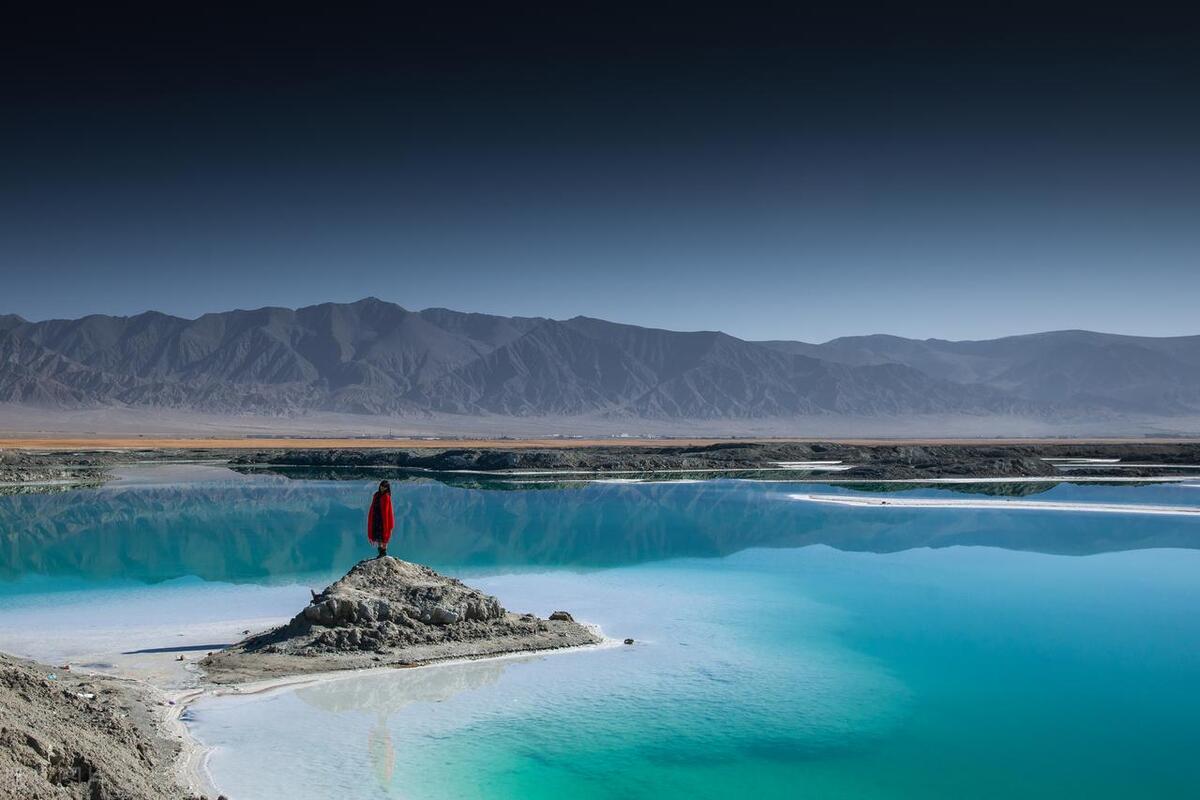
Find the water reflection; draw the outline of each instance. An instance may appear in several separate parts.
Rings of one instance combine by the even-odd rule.
[[[495,684],[508,666],[518,661],[530,661],[537,657],[521,659],[499,659],[439,665],[435,668],[416,668],[384,671],[327,680],[296,690],[295,695],[307,704],[324,711],[336,714],[355,712],[389,715],[396,714],[414,703],[442,702],[463,692]]]
[[[1152,547],[1200,548],[1200,526],[1193,520],[1062,515],[1049,519],[1034,512],[894,509],[884,513],[790,502],[785,497],[801,485],[718,480],[688,483],[572,484],[570,488],[538,491],[495,491],[412,476],[393,482],[397,527],[392,551],[408,559],[450,568],[605,567],[671,558],[724,556],[747,548],[824,544],[845,550],[890,552],[919,547],[982,545],[1049,553],[1084,554]],[[362,528],[372,481],[309,481],[257,475],[226,482],[141,486],[0,497],[0,577],[12,580],[26,574],[159,581],[191,574],[208,580],[261,582],[313,573],[336,575],[367,554]],[[1125,487],[1105,490],[1138,499],[1165,490]],[[1002,484],[996,490],[1020,494],[1045,489],[1044,485]],[[858,485],[858,491],[911,490],[912,485]],[[1068,498],[1097,488],[1059,487],[1054,496]]]
[[[295,696],[307,705],[331,714],[363,713],[373,716],[374,720],[364,743],[374,776],[380,789],[388,793],[395,779],[396,749],[392,739],[389,718],[414,704],[442,702],[462,693],[495,684],[512,660],[492,660],[363,675],[324,681],[295,691]]]

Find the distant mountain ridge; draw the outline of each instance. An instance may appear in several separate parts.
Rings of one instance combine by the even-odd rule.
[[[568,320],[487,315],[435,309],[414,312],[371,297],[354,303],[211,313],[193,320],[152,312],[129,317],[94,315],[75,320],[26,321],[14,315],[0,316],[0,402],[48,408],[139,407],[279,415],[318,411],[389,415],[437,414],[520,417],[597,415],[609,418],[719,420],[818,416],[895,417],[935,414],[1046,416],[1075,413],[1200,413],[1200,336],[1163,339],[1068,331],[975,342],[920,341],[888,336],[847,337],[820,344],[746,341],[720,332],[671,332],[580,317]]]
[[[986,386],[1026,400],[1066,409],[1092,409],[1159,414],[1194,413],[1200,406],[1200,336],[1154,338],[1069,330],[976,341],[914,340],[884,335],[844,337],[816,346],[797,342],[763,342],[781,352],[802,353],[850,365],[902,363],[933,377],[959,384]]]

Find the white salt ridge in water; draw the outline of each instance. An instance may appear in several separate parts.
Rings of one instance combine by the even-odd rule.
[[[789,494],[788,498],[794,500],[856,507],[881,508],[984,509],[1017,510],[1183,516],[1200,516],[1200,507],[1190,506],[1170,506],[1143,504],[1079,503],[1022,500],[948,499],[932,499],[899,497],[885,498],[824,494]]]
[[[1070,464],[1074,463],[1083,464],[1108,464],[1117,463],[1122,460],[1118,458],[1092,458],[1070,457],[1044,457],[1040,460],[1055,463]]]
[[[839,460],[834,461],[786,461],[772,462],[777,467],[784,470],[805,471],[834,472],[847,471],[854,468],[857,465],[849,464],[844,464]]]

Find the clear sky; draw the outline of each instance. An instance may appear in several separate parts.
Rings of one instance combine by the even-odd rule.
[[[33,319],[155,310],[190,316],[213,310],[354,300],[370,294],[405,305],[565,318],[579,314],[674,329],[721,329],[746,338],[821,339],[879,331],[915,337],[977,338],[1068,327],[1156,335],[1200,333],[1200,28],[1140,5],[1126,15],[1007,6],[993,14],[969,8],[859,6],[844,14],[789,4],[715,12],[563,4],[545,9],[508,4],[492,12],[326,12],[322,18],[199,11],[179,18],[115,13],[16,20],[0,59],[0,310]]]

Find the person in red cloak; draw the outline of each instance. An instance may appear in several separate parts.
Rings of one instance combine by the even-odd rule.
[[[367,529],[369,541],[378,547],[378,557],[383,557],[387,555],[387,546],[390,539],[394,525],[394,519],[390,493],[390,483],[386,480],[382,480],[372,499],[368,514]]]

